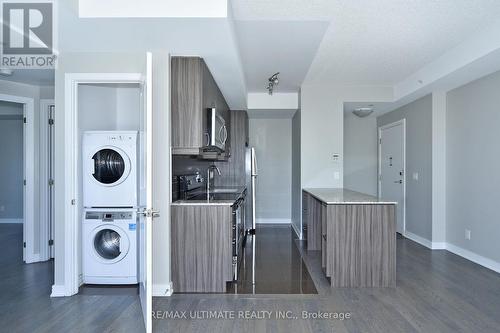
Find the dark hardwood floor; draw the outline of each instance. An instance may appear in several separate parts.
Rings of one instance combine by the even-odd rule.
[[[84,293],[70,297],[56,298],[49,298],[53,281],[53,261],[25,265],[22,261],[22,224],[0,224],[0,243],[2,247],[0,259],[0,332],[145,332],[139,299],[137,295],[128,291],[124,294],[103,295],[95,292],[88,295]]]
[[[300,253],[317,290],[318,294],[237,294],[175,294],[171,297],[153,298],[153,304],[156,318],[153,322],[154,332],[345,332],[500,332],[500,275],[444,250],[432,251],[410,240],[398,237],[397,242],[397,288],[331,288],[321,270],[321,259],[318,251],[306,251],[299,244],[296,248]],[[234,311],[235,319],[191,319],[190,315],[207,316],[211,314],[201,311],[216,311],[210,315],[218,314],[227,317],[231,314],[223,311]],[[277,268],[270,271],[272,281],[289,280],[290,271]],[[338,319],[302,318],[303,310],[309,313],[328,312]],[[276,311],[289,311],[290,319],[275,319]],[[289,251],[285,243],[276,242],[274,252]],[[177,311],[180,317],[184,310],[186,318],[167,318],[169,311]],[[241,314],[265,317],[252,319],[239,318]],[[289,235],[292,231],[288,228],[280,231]],[[257,311],[270,311],[270,317]],[[266,230],[258,230],[264,237]],[[270,251],[266,256],[273,256],[274,251]]]

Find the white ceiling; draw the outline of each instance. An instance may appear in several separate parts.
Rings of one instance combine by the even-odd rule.
[[[446,0],[434,1],[412,0],[313,0],[309,1],[295,0],[234,0],[232,4],[235,20],[294,20],[321,20],[330,22],[322,42],[305,79],[305,84],[380,85],[394,85],[461,42],[492,24],[500,18],[500,0]],[[261,42],[266,45],[266,35],[262,35]],[[252,72],[256,68],[246,68],[244,72]],[[282,66],[286,66],[287,58],[282,60]],[[272,54],[272,50],[267,50],[267,54]]]
[[[328,22],[292,21],[245,21],[237,20],[235,24],[236,35],[240,51],[248,92],[265,92],[269,77],[276,72],[280,72],[280,84],[275,88],[275,92],[297,92],[301,86],[326,30],[328,26]]]
[[[16,70],[13,70],[13,76],[0,76],[0,80],[9,81],[28,84],[33,85],[50,86],[54,85],[55,76],[55,71],[51,69],[20,69]]]

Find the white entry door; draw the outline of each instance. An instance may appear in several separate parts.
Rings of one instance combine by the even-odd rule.
[[[405,230],[405,138],[405,119],[386,125],[379,128],[379,196],[384,200],[397,202],[397,232],[403,234]]]

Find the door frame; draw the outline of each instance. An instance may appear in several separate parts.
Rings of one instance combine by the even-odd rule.
[[[79,206],[82,198],[79,197],[79,186],[77,169],[78,167],[79,144],[78,135],[78,86],[81,84],[96,84],[129,83],[144,84],[144,79],[143,74],[139,73],[65,73],[65,118],[64,122],[65,156],[65,169],[63,177],[65,178],[64,197],[64,223],[58,223],[64,225],[64,283],[63,290],[59,290],[59,286],[54,285],[52,296],[71,296],[77,294],[81,281],[79,274],[79,252],[78,250],[81,245],[80,234],[78,226],[80,217]],[[58,244],[58,240],[54,239],[56,247]]]
[[[56,104],[54,99],[40,99],[40,116],[39,129],[40,135],[39,139],[40,145],[39,155],[40,167],[40,229],[40,261],[45,261],[51,259],[51,254],[49,242],[50,238],[49,231],[49,212],[50,212],[48,196],[49,187],[49,171],[48,166],[49,162],[49,142],[48,138],[50,127],[48,120],[49,118],[49,107]]]
[[[37,198],[38,200],[38,192],[36,189],[36,181],[38,174],[38,162],[35,156],[35,121],[34,98],[7,94],[0,94],[0,101],[16,103],[23,105],[23,116],[26,120],[23,127],[23,172],[26,183],[23,190],[23,241],[27,245],[23,246],[23,259],[25,263],[31,263],[40,261],[39,253],[35,253],[34,245],[35,241],[35,229],[34,220]]]
[[[378,196],[381,197],[382,191],[382,175],[381,173],[382,159],[381,155],[382,151],[382,131],[395,126],[402,125],[403,129],[403,192],[403,201],[402,205],[403,215],[403,236],[406,236],[406,178],[407,174],[406,159],[406,117],[397,121],[381,126],[379,126],[378,131]]]

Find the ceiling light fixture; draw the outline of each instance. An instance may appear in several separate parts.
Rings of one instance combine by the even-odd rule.
[[[278,76],[280,73],[278,72],[274,74],[268,79],[267,91],[268,90],[269,95],[272,95],[273,93],[274,87],[278,85],[279,84],[279,80]]]
[[[370,114],[374,112],[374,108],[371,106],[367,107],[363,107],[357,108],[352,111],[354,115],[355,115],[361,118],[369,116]]]

